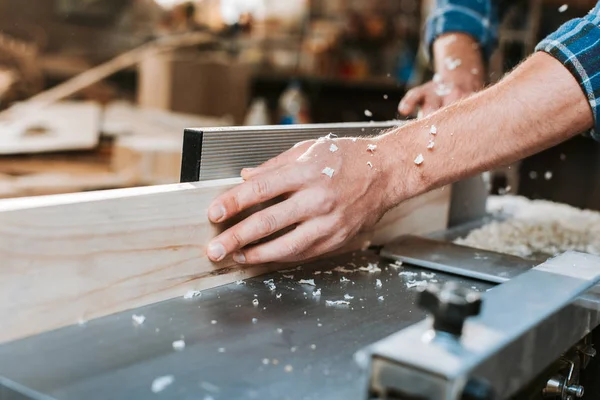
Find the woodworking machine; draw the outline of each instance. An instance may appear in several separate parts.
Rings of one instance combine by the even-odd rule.
[[[494,219],[510,215],[485,215],[486,188],[480,177],[453,185],[449,229],[424,236],[402,236],[383,246],[329,258],[239,282],[209,289],[193,299],[178,298],[101,318],[0,345],[0,400],[25,399],[292,399],[401,399],[405,400],[600,399],[600,369],[596,354],[597,327],[600,323],[600,257],[570,251],[551,259],[527,259],[455,245],[451,241]],[[211,129],[190,129],[185,132],[181,178],[185,182],[238,176],[240,168],[255,166],[301,141],[331,134],[339,136],[368,136],[395,125],[390,123]],[[132,325],[132,314],[145,316],[144,325]],[[185,348],[174,349],[174,341],[184,340]]]

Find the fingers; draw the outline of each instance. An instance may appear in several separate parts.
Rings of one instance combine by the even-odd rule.
[[[247,180],[268,170],[275,169],[288,164],[294,161],[304,153],[315,141],[304,141],[297,144],[292,148],[269,160],[255,168],[245,168],[241,171],[241,175],[244,180]]]
[[[226,192],[215,199],[209,207],[208,214],[210,221],[217,223],[222,222],[248,208],[258,204],[272,199],[283,194],[291,192],[299,188],[303,181],[302,175],[288,169],[276,174],[262,174],[250,179]]]
[[[436,94],[432,94],[434,95],[427,96],[424,102],[423,103],[422,108],[423,116],[427,116],[431,114],[439,109],[443,107],[443,102],[442,97],[436,95]]]
[[[276,261],[296,261],[308,258],[307,253],[315,243],[319,241],[325,236],[323,226],[323,221],[318,219],[314,219],[299,225],[293,230],[278,238],[268,242],[234,253],[234,261],[243,264],[258,264]]]
[[[400,102],[398,110],[402,115],[407,116],[413,114],[417,108],[423,101],[425,96],[426,90],[424,86],[419,86],[408,91],[404,97]]]
[[[221,261],[225,256],[242,248],[249,244],[266,237],[298,222],[303,218],[307,217],[307,212],[302,210],[297,201],[292,198],[263,210],[252,215],[228,230],[222,233],[211,241],[207,248],[207,255],[213,261]]]

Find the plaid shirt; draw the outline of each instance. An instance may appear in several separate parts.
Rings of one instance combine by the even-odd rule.
[[[555,32],[551,34],[537,45],[536,51],[542,51],[551,55],[561,62],[572,74],[577,80],[587,97],[591,107],[596,127],[590,133],[596,140],[600,140],[600,72],[600,1],[586,16],[568,21]],[[429,49],[435,39],[442,34],[452,32],[460,32],[468,34],[478,41],[486,57],[490,56],[497,43],[500,14],[503,9],[503,2],[498,0],[436,0],[436,7],[428,21],[426,32],[426,40]]]

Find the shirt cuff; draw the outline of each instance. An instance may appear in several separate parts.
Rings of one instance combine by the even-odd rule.
[[[554,33],[550,35],[536,46],[536,50],[545,52],[557,59],[567,68],[576,79],[588,99],[594,117],[594,128],[588,133],[595,139],[600,141],[600,121],[598,117],[600,112],[600,106],[597,99],[600,94],[600,29],[598,25],[600,21],[600,7],[596,6],[594,10],[584,18],[580,18],[569,21],[563,25]]]
[[[449,5],[437,8],[427,21],[425,36],[428,53],[431,59],[433,42],[438,37],[447,33],[463,33],[471,36],[480,44],[486,60],[489,59],[497,44],[497,23],[494,17],[497,12],[494,7],[490,2],[481,2],[481,9],[457,5]]]

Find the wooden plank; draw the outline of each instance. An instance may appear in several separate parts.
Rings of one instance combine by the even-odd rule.
[[[205,257],[205,246],[222,228],[207,222],[207,208],[214,197],[241,181],[227,180],[39,197],[0,201],[0,319],[3,327],[0,331],[0,343],[102,316],[179,296],[192,289],[199,290],[258,275],[282,267],[276,264],[240,267],[228,259],[215,265]],[[361,234],[346,250],[358,249],[366,243],[382,244],[399,235],[407,233],[419,234],[445,228],[448,214],[450,189],[431,192],[405,202],[385,216],[372,232]]]
[[[99,105],[92,102],[62,102],[37,110],[34,114],[30,114],[10,124],[10,128],[3,132],[0,126],[0,154],[17,154],[94,148],[98,144],[100,132],[101,114],[101,109]]]

